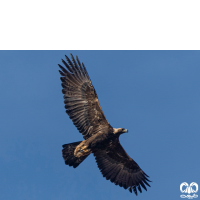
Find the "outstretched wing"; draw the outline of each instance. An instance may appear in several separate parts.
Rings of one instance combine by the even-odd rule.
[[[102,130],[106,128],[109,129],[110,125],[106,119],[99,103],[97,95],[85,67],[83,63],[81,64],[77,56],[76,57],[76,62],[74,58],[71,54],[71,60],[66,56],[67,63],[63,59],[62,62],[64,64],[65,68],[60,65],[61,71],[59,70],[62,77],[61,78],[63,90],[61,91],[64,95],[64,101],[66,112],[72,120],[75,126],[76,126],[80,133],[82,133],[85,139],[86,139]]]
[[[144,172],[142,170],[136,162],[131,158],[128,155],[120,144],[118,139],[114,140],[116,141],[110,141],[110,143],[106,149],[104,150],[99,150],[95,152],[94,153],[95,158],[99,169],[104,177],[119,186],[124,188],[125,189],[129,188],[129,190],[132,194],[132,190],[134,191],[137,196],[137,188],[142,193],[141,186],[146,190],[147,190],[145,184],[149,186],[150,188],[150,186],[147,181],[151,182],[147,177],[149,176]]]

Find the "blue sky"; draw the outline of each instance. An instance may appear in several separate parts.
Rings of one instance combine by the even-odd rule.
[[[200,147],[199,143],[200,137],[200,51],[0,51],[0,88],[1,94],[0,103],[1,107],[0,148],[1,169],[0,174],[0,199],[31,200],[47,199],[51,200],[76,199],[144,199],[180,199],[181,193],[179,187],[182,182],[197,182],[200,186],[200,161],[199,157]],[[151,188],[136,196],[106,180],[101,174],[92,155],[87,158],[79,167],[75,169],[64,164],[61,152],[63,144],[74,142],[82,140],[82,136],[77,130],[65,112],[60,78],[57,64],[61,64],[61,58],[71,53],[78,57],[85,65],[98,95],[101,106],[107,119],[113,127],[124,127],[130,131],[120,137],[120,141],[126,151],[150,177],[151,182]]]

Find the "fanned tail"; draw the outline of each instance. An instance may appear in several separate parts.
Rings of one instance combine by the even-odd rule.
[[[80,142],[68,143],[70,144],[65,144],[61,147],[63,147],[62,151],[62,155],[65,161],[65,164],[71,166],[73,166],[75,168],[83,161],[87,158],[88,155],[79,157],[75,157],[74,154],[74,150],[75,150],[77,145],[78,145],[83,141],[78,141]]]

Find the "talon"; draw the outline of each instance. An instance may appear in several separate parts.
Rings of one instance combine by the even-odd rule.
[[[81,142],[76,148],[74,152],[74,155],[77,157],[79,157],[87,155],[91,153],[91,150],[86,148],[89,146],[85,145],[84,147],[85,141],[85,140]]]

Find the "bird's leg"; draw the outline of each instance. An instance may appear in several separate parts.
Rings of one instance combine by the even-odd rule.
[[[86,148],[89,146],[85,145],[86,140],[85,140],[81,142],[76,148],[74,152],[74,155],[77,157],[79,157],[87,155],[91,153],[91,150]]]
[[[88,149],[88,146],[84,146],[79,150],[82,154],[83,152],[83,155],[87,155],[88,154],[92,152],[90,151],[92,150]]]

